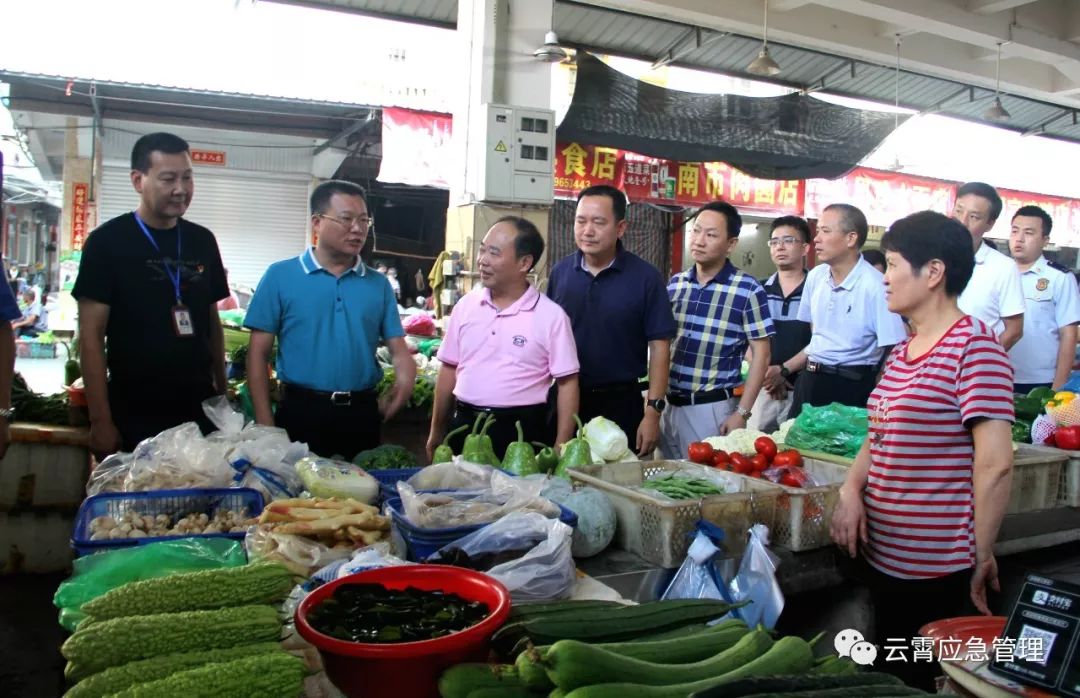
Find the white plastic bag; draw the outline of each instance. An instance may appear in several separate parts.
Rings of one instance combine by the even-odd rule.
[[[576,580],[576,571],[571,551],[572,529],[564,523],[533,512],[514,512],[487,526],[458,540],[435,553],[428,561],[436,563],[456,550],[475,558],[482,555],[532,547],[521,557],[480,570],[500,581],[510,591],[513,602],[534,601],[565,598],[570,595]]]
[[[490,487],[492,474],[497,470],[490,465],[473,463],[469,461],[462,460],[459,456],[455,456],[453,461],[435,464],[423,468],[407,480],[408,484],[416,490],[459,489],[485,489]]]
[[[237,441],[229,454],[228,462],[235,472],[233,476],[233,486],[253,488],[261,492],[266,500],[297,497],[303,490],[304,484],[294,466],[297,461],[309,454],[306,444],[291,441],[284,430],[274,427],[268,427],[251,424],[234,436]]]
[[[544,485],[542,480],[519,480],[499,471],[492,473],[490,488],[481,490],[456,490],[426,493],[418,492],[406,481],[398,481],[397,486],[405,516],[413,525],[423,528],[450,528],[489,523],[515,511],[534,511],[551,518],[558,518],[561,512],[558,506],[539,494]]]
[[[708,599],[732,602],[732,598],[723,581],[715,563],[722,555],[723,530],[705,521],[699,521],[695,537],[689,548],[685,559],[662,596],[663,599]]]
[[[231,444],[204,438],[198,425],[192,421],[166,430],[139,443],[134,452],[134,459],[124,485],[124,491],[141,491],[161,489],[206,488],[229,487],[232,482],[233,470],[228,464],[226,456],[231,449]]]
[[[779,560],[767,550],[768,538],[768,528],[762,524],[757,524],[750,528],[750,537],[737,573],[730,585],[730,592],[733,599],[737,601],[748,600],[752,602],[738,611],[749,627],[753,627],[760,623],[769,629],[773,629],[784,607],[785,599],[776,578],[776,570]]]
[[[233,409],[227,398],[223,394],[206,399],[202,404],[202,408],[205,415],[218,430],[227,434],[237,434],[245,427],[245,418],[244,414]]]

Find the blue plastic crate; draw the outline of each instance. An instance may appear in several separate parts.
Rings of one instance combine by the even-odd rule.
[[[407,559],[417,562],[422,562],[442,548],[468,535],[490,524],[481,524],[449,528],[434,529],[417,527],[408,520],[404,513],[400,496],[386,499],[385,508],[390,514],[394,528],[406,544]],[[576,513],[557,503],[560,510],[560,521],[572,527],[576,527],[578,518]]]
[[[89,497],[81,505],[76,518],[71,543],[76,554],[80,556],[102,551],[167,540],[176,540],[180,536],[166,536],[90,541],[90,521],[99,516],[107,515],[118,518],[131,509],[141,514],[154,516],[165,514],[174,517],[191,513],[204,513],[211,517],[220,509],[239,511],[246,510],[248,517],[258,517],[264,506],[263,496],[259,491],[249,488],[198,489],[157,490],[142,492],[126,492],[104,493]],[[191,537],[244,539],[244,533],[219,533],[215,534],[199,534]]]
[[[380,490],[380,501],[384,501],[397,495],[396,483],[399,481],[407,480],[420,471],[423,467],[417,467],[413,468],[393,469],[374,469],[365,471],[378,481]]]

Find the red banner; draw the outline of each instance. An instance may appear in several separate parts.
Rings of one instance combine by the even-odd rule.
[[[600,184],[607,184],[622,189],[631,201],[678,205],[698,205],[721,199],[741,208],[768,214],[801,214],[804,186],[803,181],[765,180],[754,178],[724,163],[681,162],[648,157],[612,148],[574,143],[558,143],[556,149],[554,190],[557,197],[573,197],[584,188]]]
[[[451,141],[452,129],[452,115],[388,107],[384,107],[382,119],[382,158],[377,179],[384,182],[449,189],[455,168]]]
[[[918,211],[929,210],[951,214],[958,184],[952,182],[864,168],[858,168],[846,176],[836,180],[813,179],[807,181],[805,201],[805,215],[809,218],[818,218],[825,207],[835,203],[846,203],[856,206],[863,211],[871,225],[887,227],[900,218]]]
[[[73,251],[81,251],[87,234],[88,200],[89,187],[87,183],[77,182],[73,184],[71,231],[71,246]]]
[[[215,151],[199,149],[191,149],[191,156],[193,163],[210,165],[225,166],[226,162],[226,153],[223,151]]]
[[[1080,247],[1080,201],[1066,198],[998,188],[998,193],[1002,199],[1003,209],[993,229],[989,232],[988,236],[1001,239],[1007,239],[1011,231],[1011,220],[1019,208],[1026,205],[1035,205],[1045,210],[1052,218],[1051,242],[1059,246]]]

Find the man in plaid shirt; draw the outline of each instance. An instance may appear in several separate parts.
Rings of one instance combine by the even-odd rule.
[[[728,258],[737,244],[742,222],[738,211],[728,203],[718,201],[707,204],[694,215],[690,249],[694,264],[690,269],[671,278],[667,287],[678,329],[673,348],[668,397],[669,410],[663,412],[662,449],[666,458],[685,458],[690,443],[745,426],[762,385],[770,357],[770,337],[774,332],[765,291],[755,278],[738,270]],[[734,395],[734,390],[741,382],[741,368],[748,344],[751,350],[750,369],[741,398]]]

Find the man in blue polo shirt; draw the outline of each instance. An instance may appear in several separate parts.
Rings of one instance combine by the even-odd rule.
[[[248,382],[258,424],[282,426],[293,440],[306,442],[312,451],[323,456],[338,455],[350,460],[359,452],[380,444],[380,422],[393,416],[411,395],[417,368],[406,345],[393,291],[386,278],[365,265],[359,257],[371,224],[362,188],[348,181],[331,180],[317,186],[311,196],[312,229],[317,243],[298,257],[277,262],[265,272],[247,311],[244,325],[252,330],[247,363]],[[390,349],[397,378],[390,398],[380,403],[375,388],[382,375],[374,354],[381,339]],[[276,415],[271,412],[267,366],[275,338],[279,341],[276,368],[284,390]]]
[[[737,269],[729,260],[730,251],[737,245],[742,223],[741,217],[734,206],[717,200],[705,205],[694,215],[690,239],[690,252],[695,264],[690,269],[672,277],[667,286],[678,328],[674,346],[668,400],[670,407],[663,419],[663,454],[670,459],[687,458],[689,444],[708,437],[746,427],[769,365],[770,337],[774,332],[765,292],[757,280]],[[734,389],[741,384],[741,364],[749,346],[751,354],[750,369],[741,398],[734,395]]]
[[[620,241],[627,228],[625,195],[618,189],[602,184],[584,189],[578,196],[574,232],[579,251],[559,261],[551,271],[547,293],[564,309],[571,320],[580,363],[580,415],[584,421],[602,415],[618,424],[639,456],[648,457],[660,443],[660,415],[664,411],[670,359],[670,341],[677,333],[663,277],[657,269],[625,249]],[[648,374],[648,390],[643,398],[640,378]]]

